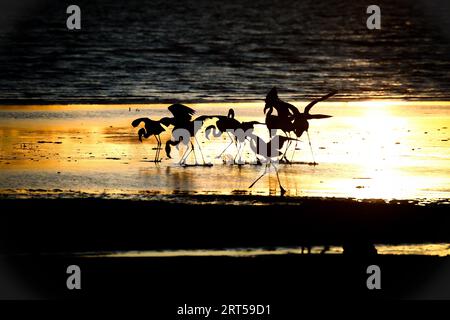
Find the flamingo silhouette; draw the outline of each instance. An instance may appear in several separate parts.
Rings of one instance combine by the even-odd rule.
[[[309,126],[308,119],[317,119],[328,118],[332,116],[319,114],[313,115],[309,113],[312,107],[319,102],[323,101],[336,94],[336,89],[326,95],[312,101],[304,108],[304,112],[302,113],[293,105],[283,101],[278,97],[278,93],[275,87],[268,92],[265,100],[266,104],[264,108],[264,112],[266,115],[266,124],[271,135],[275,130],[279,129],[287,136],[291,137],[291,132],[299,139],[305,130],[308,136],[308,140],[313,160],[313,164],[316,164],[308,130]],[[291,144],[290,140],[281,159],[290,162],[286,156],[288,150]],[[277,116],[272,114],[274,108],[277,112]],[[291,159],[293,159],[295,152],[295,147]]]
[[[282,186],[279,177],[278,170],[271,159],[275,158],[279,158],[282,154],[281,150],[286,142],[291,141],[298,140],[293,138],[279,135],[276,135],[271,138],[269,142],[266,142],[258,136],[252,134],[247,137],[250,139],[250,146],[254,153],[261,156],[264,158],[264,162],[266,163],[264,172],[248,187],[251,188],[266,174],[271,165],[275,170],[280,189],[280,192],[283,197],[286,191]]]
[[[276,88],[277,87],[273,87],[266,96],[265,100],[264,114],[266,114],[265,122],[269,131],[271,137],[275,134],[278,129],[282,131],[285,135],[290,137],[292,132],[294,132],[293,121],[295,115],[300,113],[298,109],[291,104],[281,100],[278,96],[278,92]],[[289,161],[286,156],[286,154],[290,145],[290,140],[282,157],[286,162],[290,162]],[[277,115],[272,114],[274,109],[277,111]]]
[[[299,113],[299,110],[293,105],[282,100],[278,98],[278,92],[276,87],[273,87],[266,96],[265,100],[264,98],[265,103],[264,112],[265,114],[266,109],[270,108],[271,107],[275,108],[281,120],[292,120],[292,116],[297,113]]]
[[[287,118],[283,118],[278,115],[273,115],[272,113],[274,108],[275,107],[271,106],[265,109],[265,113],[267,109],[265,122],[267,127],[269,131],[271,138],[278,129],[282,131],[287,137],[291,135],[289,134],[294,131],[294,128],[291,117]],[[289,143],[282,157],[286,162],[289,162],[286,157],[286,153],[288,149]]]
[[[144,122],[144,128],[140,128],[138,132],[139,141],[143,142],[142,141],[142,137],[147,138],[154,135],[157,141],[157,147],[154,162],[158,162],[162,161],[159,158],[162,143],[161,141],[160,134],[166,130],[161,124],[165,126],[169,126],[173,123],[172,119],[167,117],[163,118],[158,121],[149,119],[144,117],[145,118],[140,118],[136,119],[132,122],[132,126],[135,127],[139,126],[141,122]]]
[[[257,121],[241,122],[235,119],[235,114],[234,109],[230,108],[227,116],[217,115],[211,116],[211,118],[217,118],[215,125],[211,125],[206,128],[205,133],[207,138],[209,139],[209,135],[212,131],[214,136],[218,137],[226,132],[228,136],[231,140],[227,147],[215,158],[220,158],[225,151],[234,143],[237,144],[239,141],[239,147],[237,147],[237,152],[234,158],[234,162],[239,154],[242,148],[241,144],[245,145],[246,137],[246,133],[254,129],[254,125],[259,124],[263,124]]]
[[[172,136],[177,130],[182,129],[186,130],[189,135],[189,142],[186,142],[186,145],[190,144],[182,156],[179,163],[181,165],[185,165],[187,159],[191,152],[193,151],[196,165],[197,165],[197,158],[195,154],[195,149],[192,140],[193,137],[198,146],[202,159],[204,165],[206,164],[200,146],[196,137],[196,133],[197,133],[201,126],[194,125],[199,122],[203,125],[203,122],[212,116],[201,116],[196,118],[192,121],[192,117],[195,113],[195,110],[191,108],[181,104],[174,104],[168,107],[168,109],[173,115],[172,122],[174,126],[172,132]],[[170,154],[171,150],[171,146],[176,146],[183,141],[183,135],[179,135],[176,141],[170,140],[167,141],[165,147],[165,151],[168,158],[171,158]]]

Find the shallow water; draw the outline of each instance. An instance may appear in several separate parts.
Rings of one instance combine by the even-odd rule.
[[[281,247],[273,249],[249,248],[244,248],[217,250],[172,250],[150,251],[129,251],[78,253],[77,255],[90,258],[146,258],[150,257],[154,258],[181,257],[223,256],[236,257],[250,257],[270,255],[302,254],[301,248],[290,247],[290,248]],[[444,244],[396,245],[376,245],[377,253],[383,255],[417,255],[440,256],[450,256],[450,244]],[[341,247],[331,246],[326,253],[329,254],[342,254],[343,250]],[[324,247],[311,247],[311,254],[320,254]]]
[[[77,197],[81,191],[103,197],[138,197],[145,195],[196,193],[201,194],[247,194],[260,195],[279,194],[279,188],[274,171],[262,179],[250,190],[249,186],[264,168],[255,164],[255,157],[247,145],[242,157],[248,164],[240,166],[229,163],[237,151],[233,144],[220,159],[215,158],[230,143],[226,135],[209,141],[200,133],[198,137],[206,161],[214,166],[181,167],[176,163],[183,150],[173,150],[174,160],[165,159],[159,164],[148,162],[154,158],[156,140],[149,139],[140,144],[137,138],[137,129],[130,125],[135,118],[146,116],[156,119],[169,114],[166,105],[70,105],[66,106],[0,106],[0,193],[20,197],[27,197],[42,194],[60,194]],[[294,155],[292,147],[287,158],[293,157],[295,164],[278,164],[280,179],[289,196],[348,197],[360,199],[421,199],[427,201],[450,199],[450,156],[448,152],[449,141],[450,105],[445,102],[396,102],[383,100],[345,103],[331,102],[318,104],[313,112],[333,115],[332,119],[310,120],[310,132],[316,166],[308,165],[313,159],[305,136],[301,137]],[[226,114],[229,107],[234,107],[238,120],[258,120],[264,122],[263,103],[230,103],[226,104],[194,104],[197,114]],[[259,125],[255,132],[267,139],[267,128]],[[170,130],[162,136],[164,142],[170,137]],[[301,108],[306,102],[296,101],[295,105]],[[187,163],[196,163],[192,154]],[[201,157],[197,152],[197,160],[201,163]]]
[[[57,1],[18,1],[12,8],[3,5],[0,33],[0,101],[11,103],[42,101],[49,103],[108,101],[208,101],[257,100],[276,84],[290,99],[308,99],[321,94],[330,88],[337,88],[344,99],[381,97],[386,98],[450,100],[450,26],[448,17],[449,1],[408,0],[378,1],[382,16],[382,30],[368,30],[366,26],[368,1],[362,0],[327,0],[323,1],[271,0],[155,0],[149,1],[77,0],[82,12],[81,31],[71,32],[65,28],[67,2]]]

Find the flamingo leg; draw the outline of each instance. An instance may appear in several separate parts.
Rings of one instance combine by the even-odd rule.
[[[161,142],[159,138],[159,135],[156,135],[155,137],[157,141],[157,146],[154,162],[156,163],[158,161],[159,157],[159,153]]]
[[[237,152],[234,158],[234,163],[236,163],[236,158],[238,158],[239,156],[238,163],[242,162],[240,161],[241,159],[241,153],[242,147],[242,143],[238,143],[240,144],[237,144]]]
[[[193,153],[195,161],[195,165],[196,164],[198,163],[197,158],[196,156],[193,142],[191,140],[190,144],[191,146],[191,150]]]
[[[161,160],[160,155],[162,147],[161,148],[162,144],[162,141],[160,135],[158,135],[158,159],[157,159],[159,163]]]
[[[157,145],[155,155],[154,161],[156,164],[158,157],[158,153],[159,141],[157,136],[155,134],[155,138],[157,141]]]
[[[229,132],[227,132],[228,136],[230,137],[231,141],[226,147],[216,158],[216,159],[220,158],[223,154],[233,143],[233,139],[231,137]]]
[[[291,157],[291,162],[293,162],[294,156],[298,145],[298,141],[296,139],[295,144],[294,150]]]
[[[182,161],[180,161],[180,164],[184,165],[185,164],[187,159],[191,153],[192,152],[192,148],[191,150],[190,146],[188,146],[186,152],[184,153]]]
[[[201,149],[200,145],[196,137],[194,135],[194,138],[196,142],[196,143],[198,146],[198,148],[200,152],[202,158],[203,164],[206,164],[203,153]]]
[[[180,165],[181,165],[185,164],[183,163],[184,157],[186,154],[187,150],[185,150],[185,151],[180,159],[181,160],[177,163]]]
[[[281,156],[282,161],[284,158],[286,162],[289,163],[289,161],[286,156],[286,155],[291,143],[291,140],[289,140],[287,143],[286,148],[284,152],[282,158]],[[289,136],[287,137],[291,138],[291,136],[290,132],[288,133],[284,132],[286,136]]]
[[[313,161],[314,166],[316,164],[315,160],[312,146],[310,136],[308,131],[305,132],[307,132],[308,140],[310,148]]]
[[[271,164],[275,170],[277,178],[279,184],[280,190],[281,195],[284,195],[286,191],[282,186],[280,180],[279,176],[278,171],[275,165],[271,162]]]
[[[264,172],[248,187],[251,188],[267,173],[267,170],[269,166],[269,164],[266,164]]]
[[[232,145],[232,142],[230,142],[228,146],[216,157],[217,159],[221,157],[226,150]]]
[[[290,162],[293,162],[295,153],[297,148],[297,142],[296,140],[294,147],[293,153],[292,153]]]
[[[233,158],[233,162],[236,163],[236,159],[239,155],[239,154],[241,151],[241,146],[242,145],[238,144],[236,146],[236,153]],[[238,162],[239,164],[239,160],[238,158]]]
[[[158,160],[161,161],[162,159],[161,155],[162,145],[162,141],[160,136],[158,135],[159,142],[158,155]]]
[[[179,163],[181,165],[185,164],[185,162],[187,158],[190,154],[192,150],[191,151],[189,145],[187,145],[187,147],[180,160]]]

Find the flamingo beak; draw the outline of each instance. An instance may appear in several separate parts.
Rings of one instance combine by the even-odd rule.
[[[308,119],[320,119],[329,118],[333,116],[321,114],[317,114],[311,115],[312,114],[307,114],[306,117]]]

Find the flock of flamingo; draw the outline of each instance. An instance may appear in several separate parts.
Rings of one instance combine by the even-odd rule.
[[[237,146],[237,151],[234,157],[234,163],[242,164],[241,155],[247,141],[250,143],[250,147],[256,157],[258,164],[265,164],[265,171],[248,187],[250,188],[265,175],[272,165],[275,170],[282,196],[286,192],[281,184],[275,162],[292,163],[293,155],[290,162],[286,155],[291,144],[297,141],[306,131],[314,165],[316,164],[308,131],[309,127],[308,120],[328,118],[332,116],[320,114],[310,114],[311,108],[319,102],[323,101],[336,94],[335,90],[311,102],[300,112],[295,106],[280,99],[276,88],[274,87],[269,92],[264,100],[265,104],[264,110],[265,118],[265,124],[257,121],[241,122],[235,118],[234,110],[230,109],[227,116],[221,115],[204,115],[194,118],[195,110],[182,104],[173,104],[167,108],[174,117],[165,117],[158,120],[152,120],[148,118],[138,118],[132,122],[132,127],[137,127],[143,122],[145,126],[138,130],[139,140],[155,136],[157,143],[156,153],[154,162],[161,162],[160,154],[162,143],[160,135],[168,127],[173,126],[171,138],[165,142],[165,150],[167,157],[171,158],[171,146],[177,146],[183,142],[187,147],[178,163],[183,166],[187,166],[186,161],[191,153],[193,153],[196,165],[212,166],[205,162],[203,153],[196,137],[197,132],[201,129],[205,121],[210,119],[215,120],[215,124],[209,126],[205,129],[206,139],[212,134],[217,138],[226,133],[232,141],[217,157],[219,158],[233,143]],[[271,139],[267,142],[253,133],[254,125],[266,125]],[[194,143],[196,144],[202,159],[202,164],[198,164]],[[279,129],[284,135],[277,135]]]

